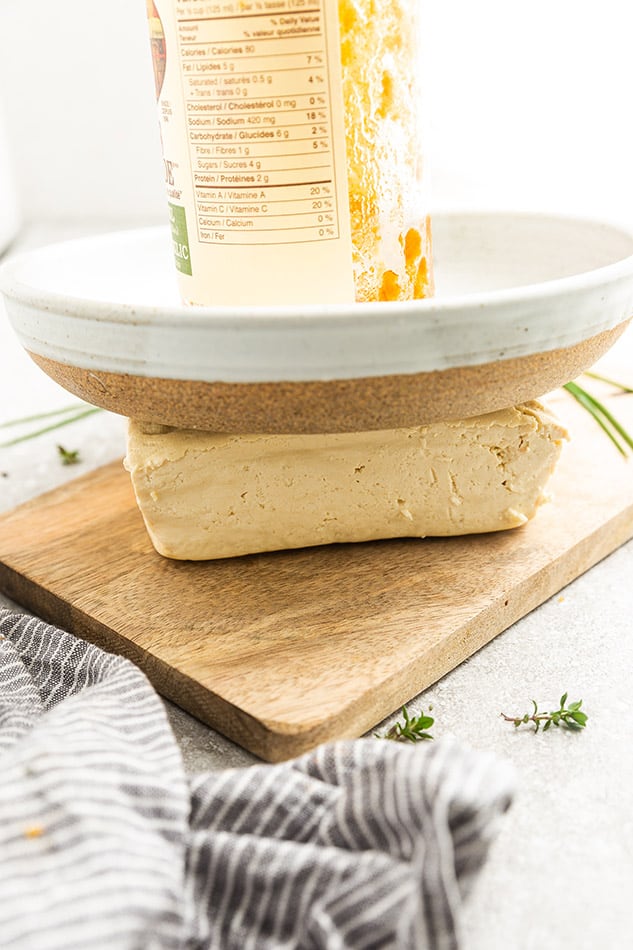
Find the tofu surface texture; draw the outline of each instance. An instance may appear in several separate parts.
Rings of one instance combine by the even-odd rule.
[[[267,551],[341,542],[354,542],[401,537],[450,536],[510,529],[526,524],[546,497],[544,488],[556,464],[567,432],[542,404],[534,402],[464,420],[394,430],[322,435],[230,435],[129,423],[126,464],[150,538],[159,554],[176,559],[215,559]]]

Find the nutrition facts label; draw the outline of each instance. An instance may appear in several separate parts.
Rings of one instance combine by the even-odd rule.
[[[337,169],[333,144],[331,82],[328,59],[328,26],[325,0],[228,0],[219,3],[197,2],[176,2],[176,25],[199,242],[215,244],[277,244],[330,241],[340,237],[336,174],[346,175],[345,168]]]

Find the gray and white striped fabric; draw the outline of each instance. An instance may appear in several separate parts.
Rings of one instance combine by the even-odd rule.
[[[231,950],[290,950],[294,948],[458,948],[461,903],[483,862],[499,818],[510,802],[513,780],[509,766],[446,741],[410,746],[370,739],[330,744],[291,762],[187,777],[161,702],[139,669],[40,621],[0,609],[0,946],[24,950],[216,948]]]

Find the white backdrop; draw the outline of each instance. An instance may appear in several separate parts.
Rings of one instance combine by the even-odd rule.
[[[538,207],[587,213],[633,223],[633,85],[631,0],[419,0],[425,10],[427,53],[425,64],[429,125],[427,160],[436,205]],[[4,110],[25,219],[98,218],[151,222],[165,216],[152,79],[143,0],[0,0],[0,111]]]

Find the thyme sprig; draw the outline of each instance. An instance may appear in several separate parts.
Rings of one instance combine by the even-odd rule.
[[[536,701],[532,699],[533,711],[519,715],[511,716],[504,713],[499,714],[504,720],[513,724],[517,728],[523,725],[533,726],[534,733],[550,729],[552,725],[574,731],[578,731],[585,728],[589,716],[582,709],[582,700],[567,703],[569,693],[565,692],[560,699],[559,708],[552,711],[540,711]],[[402,706],[403,721],[397,720],[384,735],[374,734],[376,738],[402,742],[411,742],[415,743],[435,738],[427,731],[434,725],[435,719],[421,711],[419,715],[410,715],[406,706]]]
[[[622,456],[627,458],[633,448],[633,438],[602,402],[574,381],[566,384],[562,387],[573,396],[583,408],[587,410],[613,443]],[[588,372],[585,375],[607,383],[616,387],[625,393],[633,393],[633,388],[598,374]]]
[[[69,450],[59,444],[57,446],[58,453],[60,460],[63,465],[73,465],[79,463],[81,460],[79,450]]]
[[[397,721],[388,731],[383,737],[378,736],[376,737],[401,742],[416,742],[433,739],[432,735],[426,731],[434,725],[434,718],[421,712],[418,716],[410,716],[406,706],[402,706],[402,713],[404,722]]]
[[[578,731],[585,727],[588,717],[586,713],[581,711],[582,700],[572,702],[567,705],[568,693],[566,692],[561,696],[559,708],[551,712],[540,712],[536,700],[531,700],[534,708],[532,714],[526,713],[521,716],[511,716],[501,713],[503,719],[514,724],[517,728],[523,725],[533,724],[535,733],[539,731],[542,724],[543,731],[547,731],[552,725]]]
[[[19,435],[0,443],[0,448],[6,448],[32,439],[70,424],[98,412],[103,411],[99,408],[90,406],[82,401],[59,409],[14,419],[0,424],[0,429],[12,428],[26,426],[47,419],[56,419],[54,422]]]

